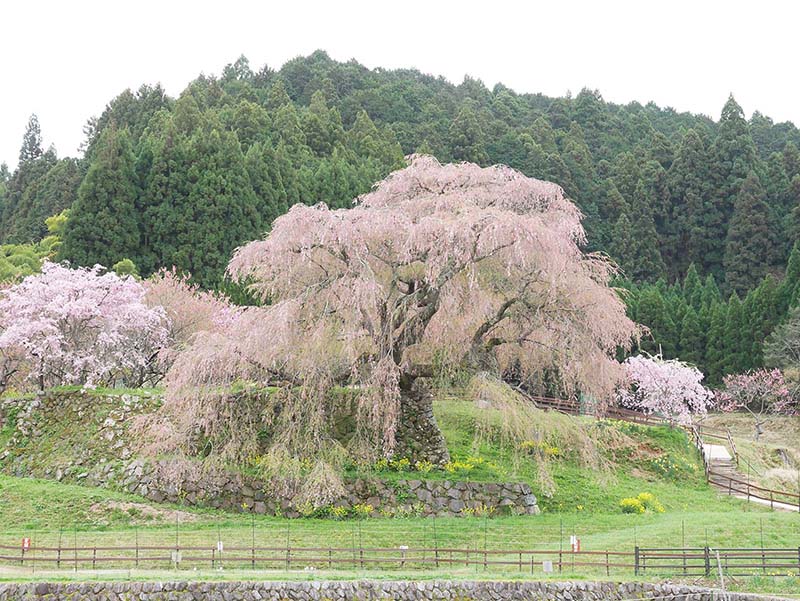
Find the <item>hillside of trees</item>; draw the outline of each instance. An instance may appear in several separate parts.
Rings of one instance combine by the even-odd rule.
[[[613,105],[592,89],[558,98],[516,92],[499,84],[492,89],[469,77],[459,85],[413,70],[370,70],[354,61],[340,63],[319,52],[287,62],[277,71],[265,67],[255,72],[244,57],[225,67],[219,77],[199,76],[176,98],[170,98],[159,85],[124,91],[87,124],[83,158],[59,158],[53,148],[44,150],[38,121],[31,117],[15,171],[0,167],[0,262],[29,261],[36,254],[19,245],[40,244],[49,232],[44,220],[69,208],[68,219],[61,226],[57,256],[76,265],[112,265],[129,258],[143,277],[173,264],[205,287],[218,287],[233,249],[268,230],[273,219],[297,202],[344,207],[392,170],[402,167],[405,153],[429,153],[441,160],[507,164],[530,176],[558,182],[584,212],[589,250],[607,252],[620,266],[631,317],[650,327],[654,337],[643,342],[644,349],[697,362],[712,378],[760,365],[762,340],[795,304],[800,254],[789,257],[800,227],[800,130],[792,123],[776,123],[756,111],[748,121],[732,96],[725,102],[718,120],[648,104]]]

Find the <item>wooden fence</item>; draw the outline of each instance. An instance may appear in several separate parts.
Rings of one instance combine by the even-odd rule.
[[[426,570],[443,568],[453,570],[459,568],[478,571],[557,572],[597,574],[628,573],[665,576],[710,576],[719,570],[728,575],[769,574],[779,576],[800,575],[800,547],[782,549],[714,548],[636,548],[632,551],[581,551],[542,549],[519,549],[493,550],[461,548],[388,547],[384,548],[335,547],[226,546],[220,543],[215,546],[146,545],[77,547],[73,546],[43,547],[32,546],[28,548],[0,545],[0,562],[6,565],[50,570],[155,569],[216,569],[225,568],[270,570],[317,569],[340,570]]]
[[[577,400],[530,395],[522,393],[538,407],[542,409],[552,410],[571,415],[588,415],[600,418],[615,419],[646,425],[675,425],[672,421],[656,415],[648,414],[616,406],[610,406],[599,409],[595,407],[585,407]]]
[[[796,507],[800,510],[800,493],[796,493],[772,489],[755,485],[745,480],[738,479],[729,475],[714,471],[713,468],[707,470],[707,480],[730,495],[740,495],[749,499],[758,499],[769,503],[771,508],[775,509],[776,503]]]
[[[712,576],[720,572],[728,576],[747,576],[759,574],[766,574],[778,576],[787,576],[800,574],[800,547],[783,549],[749,548],[641,548],[637,548],[638,556],[635,561],[637,575],[647,575],[672,576],[676,575],[693,576]]]

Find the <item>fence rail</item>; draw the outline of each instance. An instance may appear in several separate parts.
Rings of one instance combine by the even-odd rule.
[[[546,571],[577,573],[627,573],[660,575],[708,576],[720,569],[727,575],[800,575],[800,548],[636,548],[632,551],[598,551],[514,548],[504,549],[405,547],[294,547],[220,544],[216,546],[188,546],[175,545],[19,547],[0,544],[0,562],[13,566],[52,569],[94,570],[116,568],[186,569],[199,568],[305,569],[310,568],[336,570],[351,569],[370,570],[451,568],[460,567],[474,570],[531,572]]]
[[[599,410],[595,408],[588,410],[577,400],[530,395],[523,392],[523,394],[539,408],[553,410],[572,415],[590,415],[600,418],[616,419],[644,425],[675,425],[672,421],[653,414],[648,414],[612,405]]]
[[[729,495],[737,494],[746,496],[748,499],[753,498],[762,500],[770,503],[771,508],[775,509],[775,503],[794,506],[798,506],[798,511],[800,511],[800,493],[795,493],[762,487],[751,483],[746,480],[737,479],[728,474],[722,473],[710,469],[706,471],[708,481],[714,484],[719,488],[727,491]]]
[[[777,549],[745,548],[732,549],[703,547],[705,548],[671,549],[667,548],[653,549],[639,549],[639,556],[637,564],[637,574],[704,576],[709,576],[720,570],[725,574],[731,576],[746,576],[760,574],[785,575],[800,574],[800,548]]]

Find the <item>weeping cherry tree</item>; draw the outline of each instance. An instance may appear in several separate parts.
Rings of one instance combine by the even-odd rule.
[[[413,156],[408,167],[392,174],[347,209],[297,205],[275,221],[267,237],[238,249],[228,267],[231,278],[252,282],[251,290],[270,305],[243,310],[224,329],[199,334],[168,373],[166,406],[175,432],[188,434],[199,426],[206,440],[218,439],[216,451],[240,456],[258,452],[255,434],[259,427],[270,432],[270,444],[288,455],[316,456],[336,438],[337,415],[344,406],[354,426],[351,435],[339,443],[350,457],[402,456],[442,463],[449,457],[432,415],[429,379],[451,368],[501,377],[511,371],[531,386],[541,385],[546,373],[566,395],[581,391],[609,399],[624,371],[613,356],[637,334],[637,326],[626,317],[624,304],[609,283],[615,267],[601,255],[583,253],[584,232],[579,211],[556,184],[532,179],[504,166],[481,168],[473,163],[442,165],[430,156]],[[279,386],[279,391],[261,397],[255,409],[247,411],[232,402],[238,382]]]

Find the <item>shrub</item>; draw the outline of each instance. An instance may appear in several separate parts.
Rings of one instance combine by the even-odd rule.
[[[411,464],[409,459],[404,457],[399,459],[382,458],[375,462],[374,467],[375,470],[381,472],[404,472],[411,471]]]
[[[663,513],[665,510],[663,506],[653,494],[648,492],[643,492],[638,495],[637,499],[642,505],[645,509],[657,513]]]
[[[428,460],[416,461],[414,465],[415,470],[421,473],[427,473],[431,472],[434,468],[434,464]]]
[[[640,514],[645,512],[645,508],[641,501],[637,498],[623,498],[619,503],[623,513],[634,514]]]
[[[619,504],[623,513],[640,514],[649,511],[656,513],[662,513],[665,511],[663,506],[652,493],[644,492],[634,497],[623,498]]]
[[[467,507],[462,510],[462,514],[467,516],[480,517],[489,517],[493,516],[496,512],[496,507],[482,503],[481,503],[474,507]]]
[[[370,516],[374,510],[374,507],[370,504],[355,504],[352,509],[353,515],[358,518],[365,518]]]

